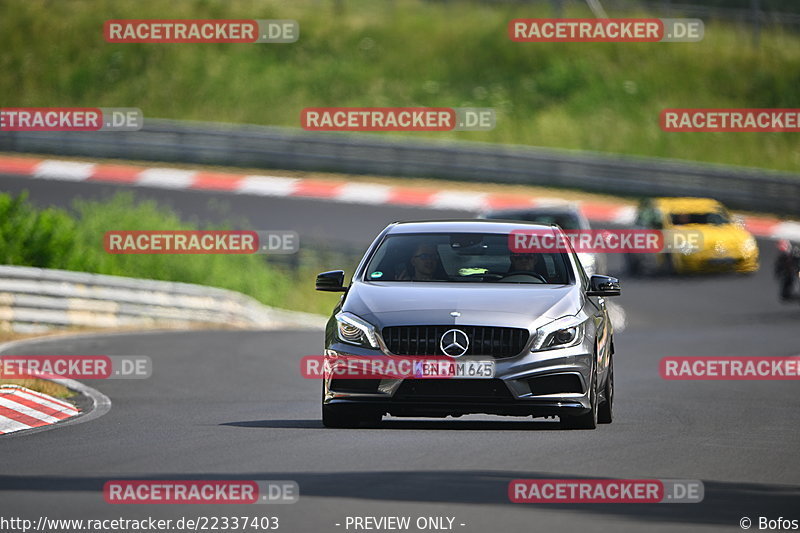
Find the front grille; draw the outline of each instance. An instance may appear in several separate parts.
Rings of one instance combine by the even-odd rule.
[[[405,379],[392,398],[397,401],[445,400],[449,401],[470,400],[514,400],[503,380],[495,379]]]
[[[440,341],[445,332],[452,329],[458,329],[466,333],[469,339],[469,346],[467,352],[463,355],[490,356],[497,358],[503,358],[516,356],[524,349],[528,341],[529,334],[527,329],[499,327],[475,326],[449,326],[394,326],[383,328],[382,332],[383,338],[390,352],[396,355],[445,355],[440,348]]]

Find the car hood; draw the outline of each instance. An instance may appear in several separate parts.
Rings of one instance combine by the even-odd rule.
[[[737,250],[751,235],[744,229],[737,225],[731,224],[718,226],[708,225],[689,225],[677,227],[683,229],[699,230],[703,237],[703,250],[713,250],[715,246],[720,245],[730,250]]]
[[[354,282],[349,291],[343,310],[356,314],[379,328],[395,325],[479,325],[527,328],[533,330],[557,318],[578,313],[583,306],[584,298],[578,285],[536,285],[409,282]],[[460,316],[452,317],[451,312],[459,312]]]

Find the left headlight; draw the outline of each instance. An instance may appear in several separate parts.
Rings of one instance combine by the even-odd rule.
[[[700,251],[701,247],[698,244],[686,242],[678,246],[677,249],[681,254],[686,255],[690,255]]]
[[[345,312],[340,312],[335,317],[337,324],[338,338],[344,342],[365,347],[379,348],[379,344],[374,326],[353,314]]]
[[[538,351],[575,346],[582,342],[585,331],[585,322],[574,316],[567,316],[556,320],[539,328],[536,335],[531,351]]]

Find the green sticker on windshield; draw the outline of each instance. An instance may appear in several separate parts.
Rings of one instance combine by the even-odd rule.
[[[370,274],[370,277],[374,279],[377,278],[379,278],[383,276],[383,273],[379,271],[375,271]]]

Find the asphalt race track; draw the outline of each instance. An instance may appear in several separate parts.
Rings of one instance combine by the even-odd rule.
[[[320,423],[320,383],[300,377],[300,357],[321,352],[321,333],[215,331],[126,334],[31,342],[14,353],[148,355],[153,359],[153,376],[146,380],[111,380],[88,383],[112,399],[111,411],[94,421],[0,439],[0,506],[3,516],[69,518],[240,516],[278,515],[282,532],[343,531],[346,516],[454,516],[455,531],[737,531],[741,517],[751,517],[757,530],[758,517],[800,519],[800,478],[797,382],[787,381],[665,381],[659,377],[658,362],[664,356],[786,356],[800,353],[800,304],[780,304],[771,271],[775,243],[761,240],[762,267],[758,274],[622,280],[627,327],[617,335],[615,421],[594,431],[567,431],[550,421],[480,416],[441,420],[385,419],[378,429],[325,430]],[[210,221],[219,216],[209,200],[215,196],[256,229],[296,229],[303,238],[340,241],[363,248],[386,223],[398,219],[447,218],[465,213],[385,206],[351,206],[320,201],[136,188],[136,195],[160,199],[186,216]],[[112,479],[212,479],[295,480],[300,486],[300,501],[291,505],[216,506],[110,505],[103,500],[102,485]],[[506,489],[513,478],[562,478],[700,479],[705,484],[705,500],[695,504],[510,504]],[[26,188],[35,204],[66,206],[75,196],[101,198],[123,187],[91,183],[71,183],[0,177],[0,190],[15,193]],[[611,261],[611,273],[619,273],[618,261]]]

